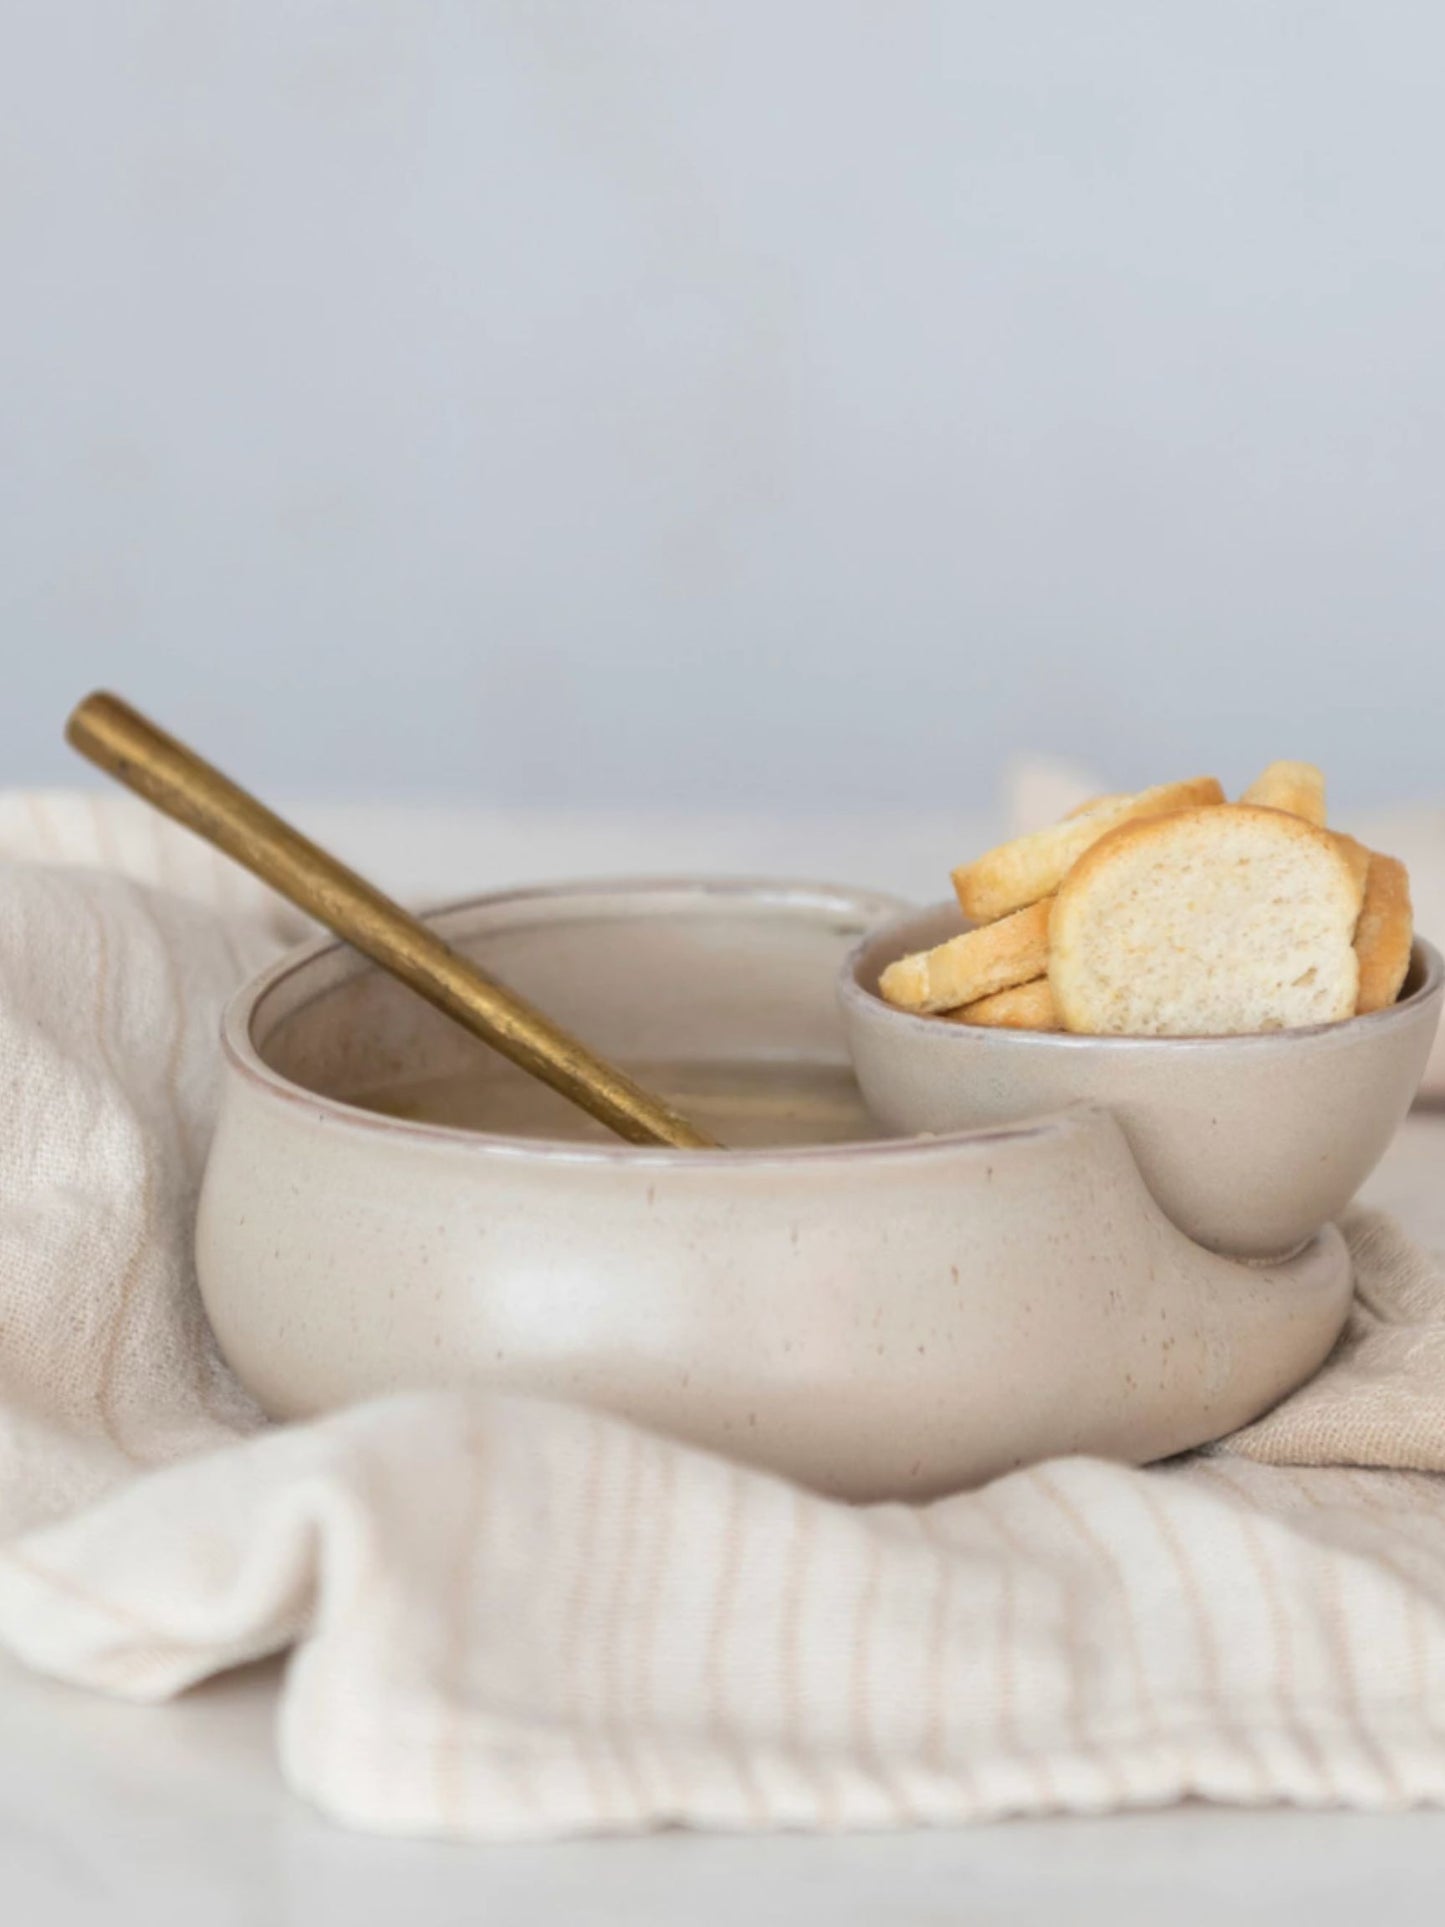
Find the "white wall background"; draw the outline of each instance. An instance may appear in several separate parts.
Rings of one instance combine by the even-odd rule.
[[[1238,779],[1274,752],[1322,758],[1344,803],[1445,789],[1445,14],[1437,4],[997,0],[0,0],[0,490],[0,781],[67,779],[59,720],[90,683],[118,685],[257,782],[278,790],[748,807],[979,802],[1016,746],[1087,754],[1123,783],[1213,766]]]

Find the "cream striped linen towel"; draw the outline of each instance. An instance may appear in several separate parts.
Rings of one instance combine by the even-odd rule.
[[[1358,1214],[1349,1227],[1360,1289],[1349,1333],[1317,1381],[1219,1452],[1142,1472],[1083,1459],[1056,1462],[925,1508],[846,1508],[581,1410],[479,1395],[423,1394],[366,1404],[304,1428],[267,1428],[215,1355],[192,1285],[188,1228],[213,1099],[215,1017],[225,991],[279,941],[267,901],[124,800],[0,801],[0,1050],[6,1105],[0,1144],[0,1642],[38,1669],[117,1695],[160,1699],[225,1666],[289,1647],[278,1740],[288,1781],[338,1820],[363,1828],[506,1839],[679,1822],[709,1827],[888,1827],[1052,1810],[1100,1811],[1185,1797],[1381,1806],[1445,1799],[1445,1481],[1445,1280],[1386,1218]]]

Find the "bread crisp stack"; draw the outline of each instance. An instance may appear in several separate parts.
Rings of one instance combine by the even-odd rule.
[[[1313,764],[1272,763],[1233,804],[1211,776],[1093,799],[1051,827],[1003,845],[953,872],[959,903],[975,927],[930,951],[900,959],[883,972],[879,992],[899,1008],[968,1026],[1139,1036],[1239,1034],[1326,1023],[1388,1007],[1398,997],[1408,971],[1414,930],[1405,866],[1326,826],[1325,778]]]

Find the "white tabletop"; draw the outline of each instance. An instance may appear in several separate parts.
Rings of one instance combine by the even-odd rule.
[[[381,1840],[341,1833],[286,1794],[275,1770],[272,1742],[276,1668],[256,1668],[200,1689],[171,1707],[141,1708],[108,1702],[32,1677],[0,1660],[0,1911],[20,1927],[333,1927],[478,1927],[482,1924],[588,1922],[590,1927],[714,1927],[826,1921],[832,1927],[925,1927],[925,1923],[1061,1922],[1061,1927],[1189,1927],[1215,1922],[1352,1927],[1365,1915],[1402,1927],[1439,1923],[1445,1813],[1361,1815],[1189,1807],[1103,1819],[1020,1822],[948,1832],[846,1837],[715,1837],[679,1834],[534,1847],[467,1847]]]
[[[1440,1921],[1445,1812],[1375,1815],[1187,1807],[1094,1820],[1031,1821],[898,1836],[717,1838],[683,1833],[535,1847],[471,1848],[355,1837],[328,1825],[284,1790],[272,1743],[277,1667],[253,1667],[160,1708],[119,1705],[30,1676],[0,1657],[0,1918],[30,1927],[299,1927],[303,1923],[436,1927],[505,1923],[713,1927],[827,1921],[830,1927],[1057,1921],[1071,1927],[1311,1922],[1311,1927],[1346,1927],[1375,1916],[1401,1927]],[[438,896],[516,877],[662,868],[678,850],[634,849],[635,825],[483,821],[468,826],[421,815],[408,824],[327,814],[323,826],[362,858],[382,840],[386,880]],[[1402,1211],[1412,1232],[1445,1250],[1445,1117],[1413,1119],[1370,1186],[1370,1199]],[[874,823],[865,835],[805,825],[783,842],[798,871],[887,884],[887,838]],[[783,869],[754,825],[711,825],[697,869]],[[900,887],[921,894],[925,853],[916,826]]]

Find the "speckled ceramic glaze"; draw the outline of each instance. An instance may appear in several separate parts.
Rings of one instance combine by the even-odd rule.
[[[1085,1037],[959,1025],[899,1012],[877,997],[878,976],[894,958],[942,942],[967,927],[955,907],[908,913],[867,938],[840,975],[841,1001],[856,1074],[873,1115],[891,1132],[947,1132],[1017,1123],[1084,1101],[1108,1107],[1117,1118],[1151,1194],[1177,1226],[1211,1249],[1253,1257],[1295,1251],[1343,1209],[1380,1159],[1415,1096],[1439,1019],[1444,978],[1439,953],[1418,941],[1402,999],[1388,1010],[1330,1025],[1244,1037],[1134,1039]]]
[[[1333,1228],[1287,1264],[1247,1268],[1202,1250],[1170,1223],[1144,1186],[1117,1121],[1098,1106],[988,1132],[784,1150],[695,1153],[516,1139],[399,1121],[355,1108],[338,1096],[483,1050],[343,947],[322,942],[287,958],[236,997],[225,1020],[225,1095],[202,1200],[197,1244],[202,1290],[224,1354],[269,1412],[291,1418],[397,1388],[458,1383],[580,1400],[857,1501],[945,1493],[1038,1458],[1076,1450],[1140,1461],[1179,1451],[1247,1421],[1311,1372],[1336,1338],[1349,1298],[1348,1260]],[[859,935],[898,907],[874,896],[815,887],[657,883],[496,895],[438,915],[444,933],[611,1055],[636,1062],[681,1055],[847,1062],[833,979]]]

